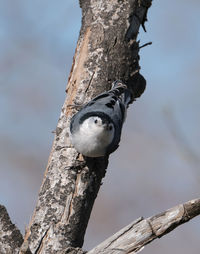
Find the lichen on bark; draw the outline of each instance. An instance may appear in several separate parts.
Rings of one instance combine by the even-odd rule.
[[[71,145],[69,139],[69,126],[71,117],[77,110],[73,105],[82,105],[98,94],[109,89],[113,80],[120,79],[128,84],[134,84],[133,97],[139,97],[144,90],[145,86],[145,82],[140,80],[137,75],[139,71],[139,47],[136,37],[140,26],[146,18],[146,13],[151,1],[123,0],[125,1],[111,0],[102,1],[96,0],[85,0],[80,2],[82,9],[82,25],[72,66],[68,81],[67,90],[67,96],[63,106],[56,130],[55,137],[44,178],[39,194],[38,202],[25,237],[24,245],[28,243],[29,247],[32,252],[43,253],[48,249],[55,252],[71,247],[82,247],[85,232],[92,208],[103,178],[105,174],[108,163],[108,158],[83,158]],[[126,37],[128,29],[129,38]]]

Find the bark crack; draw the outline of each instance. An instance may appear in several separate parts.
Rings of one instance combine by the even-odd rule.
[[[111,82],[118,79],[137,86],[132,88],[137,96],[135,90],[140,90],[140,96],[144,90],[138,89],[139,84],[136,84],[133,73],[137,72],[140,69],[139,64],[138,46],[136,38],[140,25],[138,20],[135,16],[136,26],[133,25],[135,36],[130,43],[126,43],[124,37],[129,25],[130,18],[135,14],[141,17],[145,12],[144,7],[140,6],[138,11],[138,0],[110,1],[88,0],[90,1],[81,1],[82,5],[82,25],[68,81],[67,90],[67,95],[58,124],[57,135],[55,139],[49,159],[47,169],[45,173],[42,187],[39,194],[39,200],[29,226],[28,232],[24,241],[29,243],[30,250],[34,253],[42,248],[41,252],[51,249],[56,253],[57,250],[65,249],[69,246],[76,247],[81,247],[83,242],[85,232],[92,208],[97,195],[108,164],[108,158],[94,159],[90,160],[86,158],[80,157],[82,163],[78,163],[79,155],[74,149],[70,149],[69,134],[69,128],[72,111],[90,101],[93,96],[101,93],[110,89]],[[49,233],[46,230],[53,220],[55,222],[50,226]],[[66,145],[67,150],[65,152],[62,148]],[[71,170],[63,170],[67,168],[71,168]],[[143,0],[142,3],[149,0]]]
[[[144,217],[141,217],[139,218],[125,230],[115,238],[111,241],[110,241],[108,245],[104,247],[103,252],[106,248],[107,250],[112,244],[129,231],[137,224],[144,219],[142,218]],[[113,250],[118,249],[116,248],[110,248]]]
[[[86,94],[89,89],[91,85],[95,72],[94,70],[92,74],[92,75],[89,81],[89,83],[85,91]]]
[[[70,201],[69,208],[66,206],[65,209],[67,208],[69,209],[68,214],[66,219],[66,223],[68,223],[70,218],[71,213],[72,215],[73,205],[73,201],[76,195],[77,195],[78,183],[80,178],[81,172],[80,174],[78,167],[77,170],[78,171],[76,175],[76,178],[74,186],[74,190]],[[79,155],[78,153],[76,160],[77,162],[77,160],[79,156]]]
[[[35,251],[35,254],[38,254],[41,250],[43,245],[43,241],[47,235],[48,232],[50,228],[50,226],[45,232],[41,239],[37,248]]]
[[[148,223],[151,230],[153,236],[155,236],[155,238],[159,237],[159,235],[157,235],[150,220],[148,219],[146,219],[147,223]]]
[[[185,221],[188,221],[192,218],[189,214],[185,205],[183,203],[182,207],[183,206],[184,213],[183,217],[185,217]]]

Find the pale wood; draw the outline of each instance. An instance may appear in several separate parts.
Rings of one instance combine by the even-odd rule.
[[[137,253],[143,249],[145,245],[146,245],[155,239],[167,234],[178,226],[188,221],[196,216],[200,214],[200,199],[195,199],[189,201],[185,203],[174,207],[162,213],[153,216],[146,219],[140,218],[134,221],[106,240],[87,253],[90,254],[95,254],[99,253],[104,254]],[[0,253],[4,254],[13,254],[18,253],[21,244],[23,240],[22,236],[16,226],[12,224],[9,217],[5,207],[0,205]],[[69,253],[72,254],[84,254],[85,252],[79,248],[69,247],[66,249],[61,250],[56,253],[63,254]],[[21,249],[21,253],[26,254],[31,254],[28,244],[23,244]],[[50,250],[45,253],[55,253]]]
[[[145,86],[140,81],[136,74],[139,70],[139,44],[136,39],[140,26],[144,27],[147,11],[151,4],[151,0],[107,0],[103,1],[95,0],[80,0],[83,16],[80,34],[67,87],[68,95],[64,103],[58,123],[52,149],[39,194],[39,199],[20,251],[21,254],[42,253],[60,253],[81,254],[85,252],[79,248],[83,243],[85,232],[92,208],[108,164],[108,158],[93,159],[83,158],[71,145],[69,139],[69,126],[71,117],[76,111],[76,106],[84,104],[98,94],[109,89],[113,80],[120,79],[128,84],[135,84],[132,90],[133,99],[141,95]],[[189,202],[147,219],[141,218],[135,221],[89,252],[89,254],[100,253],[135,253],[139,251],[147,244],[157,238],[162,236],[200,213],[200,199]],[[0,245],[1,253],[17,253],[22,241],[21,235],[9,219],[2,219],[0,223],[0,227],[5,234],[1,235],[3,240]],[[0,218],[9,217],[2,208]],[[6,232],[5,227],[10,228]],[[16,233],[17,237],[13,237]]]
[[[139,70],[139,46],[136,39],[140,25],[144,25],[147,11],[151,4],[151,0],[145,0],[141,1],[133,0],[126,0],[122,1],[114,0],[107,0],[103,1],[95,0],[84,0],[80,2],[82,10],[82,25],[79,38],[67,87],[67,97],[64,103],[57,127],[52,149],[47,167],[39,194],[39,199],[25,237],[24,243],[22,249],[29,248],[32,253],[56,253],[70,247],[81,247],[83,243],[85,232],[93,205],[108,165],[108,158],[101,158],[91,159],[83,158],[71,145],[69,139],[69,127],[71,116],[76,112],[76,108],[70,105],[82,105],[98,94],[109,89],[113,80],[120,79],[129,84],[134,84],[133,91],[133,98],[139,97],[144,90],[144,83],[140,89],[140,80],[136,74]]]
[[[84,158],[71,146],[69,139],[69,127],[71,116],[77,111],[76,106],[84,104],[98,94],[109,89],[113,80],[120,79],[129,85],[135,84],[131,91],[134,99],[141,95],[145,88],[144,81],[135,73],[139,73],[139,44],[136,39],[140,26],[144,27],[147,11],[151,4],[151,0],[107,0],[103,1],[95,0],[80,0],[83,16],[80,34],[67,87],[68,94],[63,106],[56,130],[56,133],[44,178],[39,194],[39,199],[29,226],[26,232],[23,244],[20,251],[21,254],[36,253],[59,253],[82,254],[83,250],[79,248],[83,243],[85,232],[92,208],[108,164],[108,158],[98,158],[94,159]],[[155,238],[160,237],[172,230],[177,226],[187,221],[200,213],[199,199],[178,206],[158,215],[145,219],[140,218],[129,225],[88,253],[136,253]],[[0,246],[2,253],[15,253],[14,245],[17,252],[22,241],[20,234],[14,226],[12,230],[7,232]],[[8,220],[0,220],[0,227],[5,232],[4,228],[14,225]],[[18,238],[13,237],[17,231]],[[14,249],[10,252],[7,248]],[[5,214],[3,209],[2,215]]]
[[[140,218],[130,224],[122,229],[118,232],[103,242],[87,253],[88,254],[95,254],[99,253],[104,254],[112,254],[135,253],[141,251],[144,247],[146,245],[155,239],[159,238],[168,233],[174,229],[178,226],[188,221],[196,216],[200,214],[200,199],[195,199],[174,207],[164,212],[148,218],[146,219]]]

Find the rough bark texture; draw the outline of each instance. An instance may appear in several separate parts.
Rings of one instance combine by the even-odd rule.
[[[10,220],[5,208],[0,205],[0,253],[17,253],[22,243],[20,254],[43,253],[61,253],[80,254],[84,253],[80,248],[83,243],[85,232],[92,208],[108,164],[108,158],[89,159],[82,156],[70,145],[69,136],[69,125],[72,114],[76,112],[76,106],[85,103],[98,94],[109,89],[113,80],[120,79],[129,85],[134,83],[133,92],[133,98],[139,97],[144,90],[145,86],[144,82],[140,82],[140,76],[136,74],[139,70],[139,46],[136,39],[140,25],[144,27],[147,11],[151,4],[151,0],[80,0],[83,16],[81,30],[67,87],[68,95],[64,103],[58,124],[52,149],[40,191],[37,205],[28,229],[25,235],[24,242],[20,232]],[[189,202],[147,219],[140,218],[129,225],[89,252],[87,254],[106,253],[135,253],[151,241],[166,234],[179,225],[189,220],[200,213],[200,199]]]
[[[200,199],[196,199],[177,206],[157,215],[150,217],[146,219],[140,218],[119,231],[114,235],[109,238],[86,254],[95,254],[99,253],[104,254],[111,254],[132,253],[136,253],[145,247],[144,246],[152,241],[157,238],[159,238],[168,233],[174,229],[178,226],[188,221],[200,213]]]
[[[67,91],[68,95],[64,104],[62,111],[56,130],[56,134],[43,182],[39,194],[39,199],[31,221],[25,237],[23,248],[28,246],[32,253],[54,253],[72,247],[82,247],[85,232],[93,205],[108,164],[108,158],[94,159],[86,159],[76,152],[74,148],[70,146],[69,137],[69,125],[72,114],[76,112],[75,108],[69,105],[83,104],[87,102],[96,95],[110,88],[111,82],[117,79],[119,79],[130,84],[135,77],[134,74],[139,71],[139,57],[138,53],[139,49],[136,39],[140,25],[143,25],[146,18],[147,9],[151,4],[151,0],[126,0],[122,1],[116,0],[107,0],[103,1],[95,0],[85,0],[80,2],[82,10],[82,25],[79,38],[67,87]],[[134,92],[137,98],[143,91],[145,87],[139,88],[137,81]]]
[[[4,254],[5,253],[18,253],[19,249],[23,242],[23,238],[19,230],[18,229],[11,221],[5,207],[1,205],[0,206],[0,253]]]
[[[162,213],[153,216],[146,219],[140,218],[134,221],[106,240],[87,253],[90,254],[96,254],[100,253],[105,254],[136,253],[143,249],[145,245],[156,239],[161,237],[166,234],[170,232],[178,226],[188,221],[196,216],[200,214],[200,199],[195,199],[182,204],[172,208]],[[0,248],[1,254],[13,254],[18,253],[21,244],[23,240],[21,235],[18,229],[11,222],[6,210],[3,206],[0,206],[0,227],[1,231],[0,236]],[[68,248],[54,252],[54,253],[65,254],[82,254],[86,253],[81,248],[68,247]],[[32,253],[29,248],[27,241],[21,248],[21,253],[26,254],[30,254]],[[53,251],[45,251],[45,253],[53,253]]]

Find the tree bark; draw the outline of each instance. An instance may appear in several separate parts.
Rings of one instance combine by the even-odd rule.
[[[5,207],[1,205],[0,206],[0,253],[4,254],[5,253],[14,253],[12,254],[18,253],[21,246],[23,242],[23,238],[19,230],[18,229],[11,221]]]
[[[145,245],[146,245],[154,240],[163,236],[168,233],[174,229],[178,226],[188,221],[196,216],[200,214],[200,199],[195,199],[197,200],[192,200],[185,203],[172,208],[162,213],[158,214],[146,219],[140,218],[130,224],[109,238],[86,254],[99,254],[97,253],[106,254],[113,254],[132,253],[136,253],[143,249]]]
[[[162,213],[158,214],[146,219],[140,218],[134,221],[106,240],[87,253],[89,254],[99,254],[97,253],[107,254],[136,253],[143,249],[145,245],[149,244],[150,242],[167,234],[173,230],[178,226],[188,221],[196,216],[200,214],[200,199],[195,199],[179,205],[172,208]],[[21,244],[23,240],[22,236],[16,226],[12,224],[6,210],[4,206],[0,206],[0,250],[2,254],[13,254],[18,253]],[[55,252],[61,254],[82,254],[86,253],[80,248],[69,247],[65,249]],[[20,253],[27,254],[33,254],[30,250],[27,242],[22,245]],[[49,251],[45,251],[45,253],[56,253],[50,250]]]
[[[107,0],[103,1],[95,0],[84,0],[80,2],[82,10],[82,25],[79,38],[67,87],[67,97],[64,103],[59,121],[56,130],[56,134],[41,188],[39,194],[38,202],[28,229],[25,236],[24,246],[29,246],[31,253],[53,253],[72,247],[82,247],[85,232],[93,205],[108,165],[108,158],[85,159],[70,145],[69,136],[69,125],[72,114],[76,112],[75,107],[71,107],[70,105],[84,104],[98,94],[110,88],[111,84],[114,80],[119,79],[127,83],[135,82],[134,97],[140,96],[144,89],[144,83],[141,88],[136,74],[139,70],[139,47],[136,38],[140,25],[144,25],[147,11],[151,4],[151,0],[126,0],[122,1],[114,0]]]
[[[64,103],[59,121],[56,130],[56,134],[41,188],[39,194],[38,202],[28,229],[23,240],[22,235],[11,221],[4,206],[0,206],[0,253],[18,253],[20,247],[20,254],[47,253],[58,253],[83,254],[82,246],[86,229],[92,208],[108,164],[108,158],[86,158],[79,154],[71,145],[69,139],[69,126],[71,117],[76,111],[76,107],[85,103],[98,94],[109,89],[113,80],[120,79],[128,84],[134,84],[132,92],[134,98],[139,97],[145,89],[144,81],[139,74],[139,46],[136,40],[140,25],[144,27],[147,11],[151,4],[151,0],[107,0],[103,1],[95,0],[80,0],[82,11],[82,25],[67,88],[68,95]],[[168,233],[179,225],[200,214],[200,199],[193,200],[147,219],[140,218],[121,230],[88,253],[88,254],[107,253],[135,253],[151,241]]]

